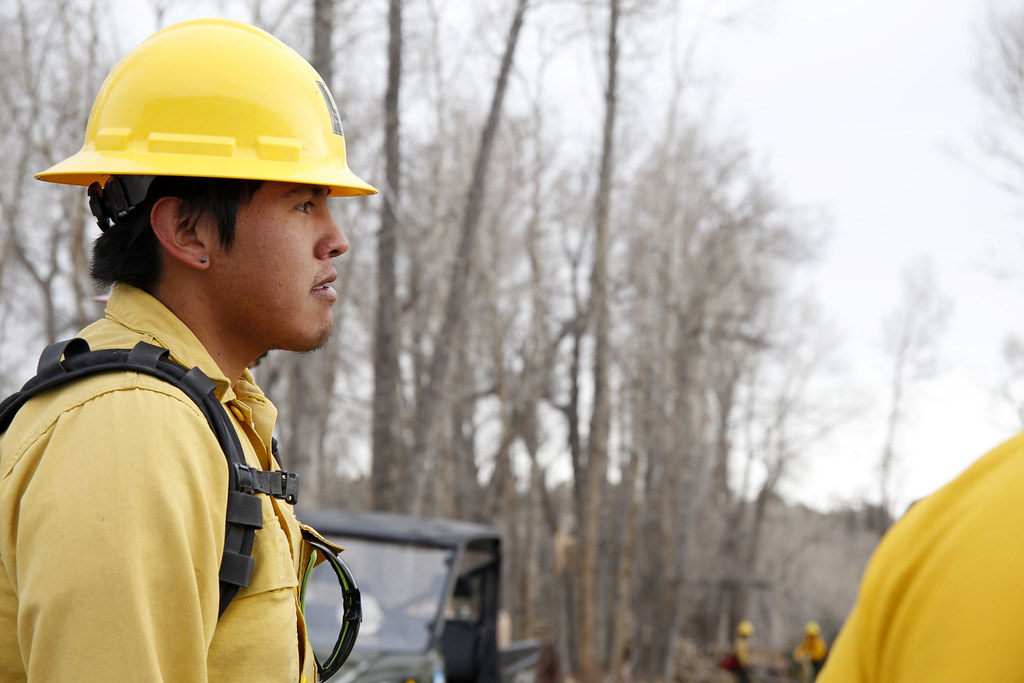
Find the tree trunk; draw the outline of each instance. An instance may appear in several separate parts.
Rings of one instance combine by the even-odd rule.
[[[313,42],[311,63],[323,79],[329,89],[333,82],[333,54],[332,43],[334,28],[333,21],[335,0],[313,0]]]
[[[641,453],[646,451],[646,446],[642,441],[647,434],[641,430],[634,439],[628,458],[621,483],[621,506],[625,511],[625,519],[622,526],[621,545],[618,557],[615,604],[612,620],[612,635],[611,640],[612,654],[609,670],[610,680],[627,681],[623,668],[636,660],[634,644],[636,629],[635,611],[631,608],[633,597],[633,581],[639,520],[639,480]],[[649,392],[642,386],[637,393],[635,405],[634,423],[652,409],[647,400]]]
[[[398,341],[399,337],[396,262],[398,239],[397,209],[400,204],[401,175],[399,97],[402,68],[402,0],[389,0],[389,50],[388,83],[384,101],[386,186],[383,193],[378,249],[376,332],[374,350],[373,445],[372,504],[375,509],[397,511],[401,509],[401,492],[398,486],[408,469],[405,452],[398,437],[397,428],[400,423],[398,395],[399,376],[398,361]]]
[[[412,512],[417,513],[422,509],[425,487],[431,468],[430,429],[440,400],[451,356],[451,344],[460,323],[460,314],[465,302],[465,294],[473,257],[479,221],[483,210],[488,164],[500,118],[504,97],[516,47],[529,0],[517,0],[516,6],[497,80],[487,121],[482,131],[471,183],[467,198],[460,240],[457,248],[445,310],[440,329],[433,346],[433,353],[426,387],[417,405],[411,466],[415,471],[407,478],[408,496]]]
[[[593,406],[588,441],[584,508],[580,517],[582,529],[579,573],[580,599],[580,680],[586,683],[597,680],[599,661],[597,655],[597,615],[598,597],[596,585],[598,535],[602,493],[607,470],[609,425],[611,412],[609,391],[609,281],[608,266],[610,222],[609,199],[612,178],[617,90],[618,32],[620,13],[620,0],[610,0],[607,53],[608,72],[605,94],[605,117],[599,182],[596,200],[596,215],[594,259],[591,281],[591,309],[594,315]]]

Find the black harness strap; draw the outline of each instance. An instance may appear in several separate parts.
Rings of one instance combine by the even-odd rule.
[[[266,471],[244,464],[234,464],[238,490],[248,493],[259,492],[265,493],[284,500],[290,504],[296,504],[298,492],[298,474],[281,471]]]
[[[251,555],[256,529],[262,528],[262,505],[256,494],[268,494],[294,505],[298,495],[298,475],[282,471],[266,472],[246,464],[241,445],[230,418],[214,393],[216,384],[198,368],[186,368],[170,359],[168,349],[141,342],[131,349],[107,349],[91,351],[85,339],[74,338],[46,346],[40,357],[36,375],[17,392],[0,403],[0,434],[5,431],[22,405],[37,394],[79,378],[105,372],[128,371],[151,375],[178,387],[201,409],[227,458],[229,479],[224,550],[219,574],[220,586],[219,615],[223,613],[239,589],[248,586],[254,565]]]

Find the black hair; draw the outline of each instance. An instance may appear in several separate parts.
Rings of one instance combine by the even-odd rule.
[[[251,180],[158,176],[153,181],[144,199],[124,216],[104,230],[94,243],[90,275],[100,288],[106,289],[117,283],[129,284],[152,294],[162,275],[159,243],[153,231],[150,219],[151,210],[155,202],[166,195],[182,199],[179,220],[192,226],[204,215],[209,215],[216,223],[221,246],[230,250],[234,240],[235,222],[238,211],[248,203],[261,185],[263,181]]]

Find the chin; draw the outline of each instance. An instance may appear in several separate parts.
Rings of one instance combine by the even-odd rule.
[[[323,347],[329,341],[332,331],[332,325],[321,330],[314,336],[302,337],[301,339],[295,340],[286,347],[281,347],[285,350],[302,353],[307,353],[315,351]]]

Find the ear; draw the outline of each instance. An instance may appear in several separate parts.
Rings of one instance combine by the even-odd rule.
[[[181,198],[166,196],[157,200],[151,211],[151,225],[158,240],[170,256],[188,266],[201,270],[208,267],[206,260],[210,252],[210,233],[204,229],[204,218],[193,222],[187,221],[181,215]]]

